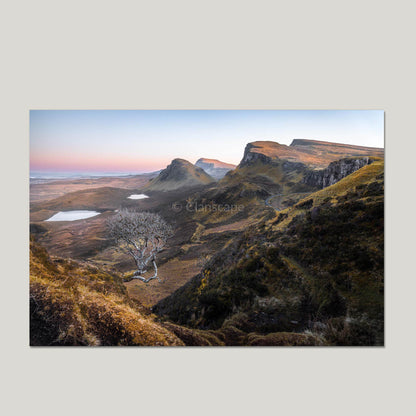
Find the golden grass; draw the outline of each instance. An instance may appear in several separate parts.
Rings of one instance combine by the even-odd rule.
[[[158,273],[164,283],[159,283],[156,279],[145,284],[137,280],[132,280],[125,283],[127,289],[130,297],[139,301],[146,307],[152,307],[161,300],[171,294],[190,280],[194,276],[199,273],[201,266],[199,259],[185,260],[181,260],[174,258],[159,266]]]
[[[52,261],[44,250],[32,242],[30,260],[30,281],[31,315],[32,322],[31,333],[32,345],[152,345],[156,346],[183,345],[183,342],[167,329],[155,322],[152,316],[146,316],[144,308],[130,301],[119,278],[94,268],[81,266],[74,262],[61,260],[57,263]]]
[[[333,204],[338,203],[338,198],[354,190],[357,186],[369,184],[371,182],[375,181],[377,176],[381,175],[384,171],[384,159],[378,159],[370,165],[365,166],[334,184],[330,186],[311,194],[300,200],[293,206],[285,209],[276,214],[276,218],[269,221],[267,225],[272,226],[272,230],[284,230],[296,216],[304,214],[305,210],[301,205],[306,201],[313,200],[313,206],[318,206],[328,199]],[[279,216],[286,217],[275,225],[276,220]]]
[[[251,226],[259,222],[260,221],[249,217],[245,219],[228,224],[222,225],[204,230],[202,235],[205,236],[207,235],[219,233],[233,231],[242,231]]]
[[[310,195],[305,199],[313,198],[314,202],[314,205],[318,205],[324,200],[329,197],[336,198],[343,195],[360,185],[367,184],[375,179],[375,177],[383,173],[384,171],[384,160],[380,159],[369,165],[367,165],[342,179],[333,185],[316,192]]]
[[[200,241],[200,237],[202,236],[205,229],[205,226],[199,223],[197,223],[197,227],[195,231],[190,240],[192,244],[193,243],[197,243]]]

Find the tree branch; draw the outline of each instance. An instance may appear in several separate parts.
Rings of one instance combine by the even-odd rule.
[[[147,283],[155,278],[161,281],[159,277],[156,262],[156,254],[163,248],[166,243],[167,239],[173,235],[173,229],[170,225],[166,223],[160,215],[154,213],[130,211],[125,209],[119,211],[115,216],[109,219],[107,224],[108,228],[109,236],[115,240],[119,245],[120,249],[127,252],[135,261],[137,269],[132,277]],[[155,274],[148,278],[142,277],[151,261],[153,263]]]

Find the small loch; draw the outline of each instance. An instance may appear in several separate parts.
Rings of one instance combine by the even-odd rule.
[[[138,200],[141,199],[150,198],[147,195],[143,194],[133,194],[129,196],[128,199]]]
[[[100,212],[85,210],[74,210],[70,211],[61,211],[55,214],[51,217],[44,221],[72,221],[84,219],[89,218],[96,216],[100,214]]]

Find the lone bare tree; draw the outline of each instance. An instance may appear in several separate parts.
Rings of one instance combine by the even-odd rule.
[[[173,235],[173,228],[168,224],[164,220],[160,215],[154,213],[144,212],[136,212],[125,209],[119,211],[116,215],[108,220],[107,224],[109,236],[117,243],[119,248],[131,256],[135,261],[137,268],[133,276],[134,279],[138,279],[146,283],[157,278],[160,283],[156,261],[156,254],[161,251],[169,238]],[[143,274],[147,272],[147,268],[151,262],[154,268],[154,275],[146,279]]]

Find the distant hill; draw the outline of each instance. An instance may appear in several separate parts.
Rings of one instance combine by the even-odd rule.
[[[292,162],[299,162],[307,165],[313,168],[326,168],[331,162],[348,157],[363,157],[363,156],[384,158],[384,149],[344,144],[313,140],[299,139],[294,139],[290,146],[284,145],[271,141],[258,141],[247,144],[242,161],[240,163],[239,168],[259,161],[266,163],[272,163],[282,159]]]
[[[236,165],[231,164],[219,161],[220,160],[212,159],[200,158],[195,164],[196,167],[202,168],[205,172],[211,176],[216,179],[220,179],[224,177],[227,172],[236,168]]]
[[[158,175],[160,171],[147,173],[138,175],[115,177],[111,176],[94,178],[66,179],[62,180],[43,180],[36,182],[36,179],[30,181],[30,202],[44,201],[59,197],[71,192],[89,189],[93,189],[102,187],[106,187],[130,189],[138,189],[145,185],[152,179]]]
[[[165,169],[161,171],[159,175],[148,183],[143,189],[145,190],[164,191],[169,191],[182,188],[193,187],[200,185],[206,185],[215,182],[213,178],[205,172],[202,168],[198,167],[183,159],[174,159]]]
[[[31,212],[35,212],[41,210],[61,211],[62,210],[96,209],[105,210],[109,209],[112,210],[119,208],[121,201],[125,201],[132,191],[128,189],[117,188],[113,187],[99,187],[101,188],[85,189],[79,191],[71,192],[50,200],[36,202],[32,204]]]

